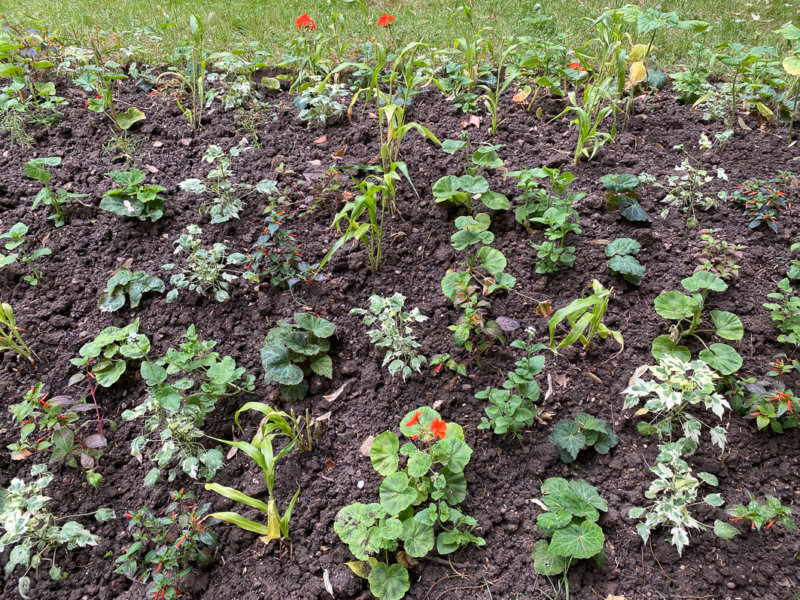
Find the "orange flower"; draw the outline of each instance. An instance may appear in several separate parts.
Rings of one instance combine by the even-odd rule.
[[[306,26],[310,30],[316,29],[316,25],[313,19],[309,17],[308,13],[304,13],[304,14],[297,18],[295,22],[297,27],[299,30]]]
[[[407,427],[411,427],[411,426],[419,424],[419,417],[421,416],[422,412],[423,411],[417,411],[414,415],[405,425]]]
[[[445,439],[447,424],[442,420],[438,418],[434,418],[431,424],[431,430],[434,435],[434,441],[440,437],[443,439]]]
[[[395,17],[391,15],[384,12],[378,19],[378,25],[385,28],[391,24],[391,22],[396,21]]]
[[[570,68],[574,70],[587,71],[584,67],[583,68],[579,62],[575,61],[569,65],[569,69]]]

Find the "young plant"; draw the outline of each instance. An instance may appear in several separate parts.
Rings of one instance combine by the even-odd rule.
[[[133,168],[128,171],[114,171],[106,173],[119,187],[108,190],[103,196],[99,205],[101,209],[123,217],[135,217],[141,220],[157,221],[163,216],[164,208],[163,198],[159,194],[166,190],[162,186],[154,185],[142,185],[146,176],[141,170]]]
[[[564,573],[577,561],[591,558],[601,566],[605,560],[604,547],[605,537],[602,529],[597,523],[600,517],[600,511],[605,512],[609,509],[607,503],[599,494],[596,488],[584,480],[569,481],[562,478],[547,478],[541,486],[543,497],[535,502],[545,510],[537,517],[536,528],[549,540],[538,540],[531,555],[536,573],[546,576],[552,576]]]
[[[505,177],[513,177],[518,179],[517,186],[522,189],[522,193],[514,199],[517,204],[515,211],[515,219],[525,227],[528,232],[532,232],[530,219],[542,217],[549,208],[570,209],[571,205],[584,197],[584,193],[577,193],[569,191],[569,187],[574,179],[574,175],[567,171],[561,171],[556,168],[540,167],[542,168],[527,169],[506,173]],[[548,187],[541,186],[540,180],[546,182]]]
[[[717,493],[707,494],[701,502],[697,500],[701,481],[711,486],[718,486],[718,480],[714,475],[704,472],[698,472],[696,477],[686,461],[682,459],[687,439],[660,445],[656,464],[649,469],[657,476],[645,494],[646,499],[654,500],[652,504],[646,507],[632,507],[629,512],[629,518],[640,519],[644,516],[644,521],[637,523],[636,528],[643,541],[647,542],[653,530],[659,527],[669,528],[672,535],[670,542],[680,555],[689,542],[688,529],[700,530],[710,528],[693,517],[690,510],[694,505],[704,504],[713,508],[721,506],[725,500]],[[730,539],[739,532],[727,523],[716,520],[713,527],[715,535],[724,539]]]
[[[693,167],[687,158],[674,170],[684,174],[669,176],[667,186],[669,191],[662,201],[669,206],[661,212],[661,218],[667,218],[671,207],[678,208],[684,213],[690,213],[686,223],[688,227],[693,228],[699,224],[696,214],[697,210],[706,211],[717,206],[719,201],[704,194],[701,188],[714,179],[707,171]],[[717,178],[728,179],[722,171],[718,169]],[[655,187],[665,187],[655,182]]]
[[[39,258],[52,254],[51,250],[45,247],[36,249],[29,254],[25,249],[26,241],[25,237],[28,232],[28,226],[21,222],[17,222],[9,231],[0,234],[0,240],[10,240],[4,243],[5,250],[16,250],[18,251],[6,255],[0,254],[0,268],[13,264],[18,261],[26,265],[30,270],[32,274],[23,276],[23,280],[33,286],[37,286],[43,274],[32,264]]]
[[[203,545],[211,549],[218,545],[217,538],[207,525],[201,524],[211,504],[194,505],[195,495],[182,491],[172,491],[170,504],[166,507],[163,517],[156,517],[148,507],[124,515],[129,518],[128,529],[134,541],[115,560],[117,567],[114,572],[142,584],[151,583],[147,593],[163,600],[173,600],[178,597],[180,582],[195,570],[195,566],[208,566],[213,559],[209,552],[203,550]]]
[[[163,293],[165,289],[164,282],[159,278],[148,274],[144,271],[133,272],[126,268],[121,268],[111,277],[107,283],[106,293],[100,298],[99,307],[101,311],[112,312],[119,310],[125,305],[126,295],[129,299],[130,308],[137,308],[144,293],[153,292]]]
[[[624,410],[636,407],[645,399],[643,408],[637,411],[637,415],[652,415],[650,422],[640,422],[637,427],[640,434],[645,436],[653,434],[671,439],[674,432],[679,429],[684,440],[684,452],[693,453],[699,441],[703,426],[708,428],[712,443],[724,451],[727,431],[723,426],[710,427],[697,418],[687,413],[689,407],[701,405],[722,420],[725,408],[730,409],[729,403],[716,389],[720,376],[702,360],[687,362],[673,355],[667,355],[658,360],[658,365],[645,368],[655,376],[656,380],[647,381],[641,378],[639,369],[630,386],[621,392],[625,395]]]
[[[514,82],[521,74],[521,70],[514,65],[509,66],[504,69],[505,64],[509,57],[514,55],[517,50],[517,46],[513,44],[505,48],[501,54],[497,63],[497,73],[494,87],[483,84],[478,86],[485,91],[478,99],[483,100],[485,106],[491,117],[490,133],[492,137],[496,137],[498,126],[501,121],[499,121],[499,103],[502,95]],[[501,47],[506,44],[501,41]]]
[[[787,272],[787,277],[794,281],[800,280],[800,260],[792,260],[789,270]],[[790,250],[793,252],[800,250],[800,242],[797,242],[791,245]]]
[[[201,211],[209,214],[212,224],[227,222],[231,219],[238,219],[240,213],[244,208],[243,197],[254,190],[260,193],[267,194],[274,193],[276,189],[274,181],[263,179],[255,186],[242,183],[234,183],[230,181],[234,174],[232,168],[232,157],[236,157],[251,148],[234,146],[229,151],[230,157],[226,155],[224,150],[219,145],[210,145],[201,160],[213,166],[206,176],[206,181],[195,178],[184,180],[178,185],[181,189],[198,195],[209,194],[213,196],[209,209],[204,201],[201,205]]]
[[[357,502],[344,507],[337,513],[334,529],[356,558],[355,571],[368,579],[371,593],[381,600],[400,600],[410,588],[409,574],[398,552],[398,561],[390,565],[388,560],[402,545],[405,556],[420,560],[435,548],[439,554],[450,554],[471,542],[483,546],[485,541],[471,533],[477,523],[475,519],[463,514],[458,507],[465,498],[467,490],[464,470],[473,452],[465,441],[462,428],[454,423],[446,423],[437,412],[427,406],[407,413],[400,423],[400,431],[409,440],[401,446],[397,435],[389,430],[374,438],[370,451],[372,467],[384,478],[379,490],[380,502],[367,504]],[[407,457],[406,467],[400,469],[401,456]]]
[[[731,522],[742,521],[750,526],[750,530],[759,532],[766,523],[765,530],[769,530],[776,522],[784,526],[791,532],[797,531],[797,527],[792,519],[793,509],[783,506],[779,499],[767,494],[763,503],[751,497],[747,505],[737,505],[729,506],[726,510],[731,516]]]
[[[558,448],[560,459],[565,463],[571,464],[576,461],[578,455],[582,450],[593,447],[598,454],[607,454],[609,450],[618,444],[618,438],[613,432],[610,425],[605,421],[584,413],[580,413],[572,420],[562,420],[555,427],[548,439]]]
[[[574,246],[565,246],[567,235],[571,233],[580,235],[579,218],[574,209],[550,207],[546,210],[542,217],[531,218],[530,222],[545,226],[544,234],[548,241],[539,244],[531,243],[532,248],[537,249],[537,256],[536,273],[543,274],[549,274],[557,272],[561,265],[572,267],[576,258]],[[571,221],[575,219],[577,223]]]
[[[617,277],[621,276],[631,284],[636,286],[640,285],[645,273],[645,267],[641,265],[635,257],[638,253],[641,247],[638,241],[631,238],[617,238],[606,246],[605,253],[609,259],[607,263],[612,275]]]
[[[75,520],[63,521],[44,506],[52,499],[42,494],[53,478],[45,465],[35,465],[31,470],[31,477],[38,478],[27,483],[19,478],[13,478],[7,488],[0,488],[0,527],[3,531],[0,541],[0,553],[8,547],[11,551],[4,567],[6,575],[11,576],[19,565],[25,572],[18,578],[17,585],[18,593],[26,599],[31,583],[28,573],[46,561],[50,562],[49,576],[53,580],[63,580],[68,577],[55,562],[58,551],[63,549],[68,551],[97,545],[101,539]],[[113,519],[115,514],[111,509],[101,508],[94,513],[97,521]]]
[[[79,424],[80,414],[94,407],[85,403],[85,397],[77,402],[66,396],[58,396],[47,400],[48,394],[42,393],[43,383],[39,382],[26,393],[22,403],[9,405],[9,410],[14,418],[21,426],[19,441],[8,446],[14,460],[22,460],[36,453],[50,454],[49,465],[65,462],[72,468],[81,468],[85,473],[88,482],[96,489],[100,483],[101,475],[93,471],[107,444],[106,438],[101,434],[87,434],[82,431],[93,421],[85,421]]]
[[[505,272],[507,261],[504,255],[499,250],[489,247],[494,240],[494,234],[488,231],[490,224],[490,217],[484,213],[478,213],[474,218],[470,216],[461,216],[456,219],[455,224],[459,231],[451,236],[451,244],[455,250],[466,254],[462,267],[472,279],[482,284],[484,297],[496,291],[512,289],[516,283],[516,279],[510,274]],[[452,272],[446,276],[445,280],[450,276],[454,277],[464,275],[459,272]],[[446,290],[444,294],[449,296]],[[443,280],[443,291],[445,285]]]
[[[321,77],[314,77],[304,89],[294,97],[293,104],[299,111],[298,118],[302,121],[307,122],[309,129],[313,126],[324,126],[329,122],[333,123],[341,119],[347,111],[347,106],[341,102],[350,94],[349,86],[343,83],[333,83],[329,81],[320,84]]]
[[[606,289],[596,280],[591,281],[591,295],[577,299],[554,313],[550,319],[548,325],[549,330],[550,348],[555,352],[562,348],[570,346],[579,341],[585,350],[597,334],[604,340],[610,335],[621,347],[625,345],[620,331],[610,330],[602,321],[613,293],[613,288]],[[570,332],[561,342],[556,343],[555,337],[556,329],[565,319],[570,327]]]
[[[788,278],[785,278],[778,282],[778,292],[767,294],[767,298],[775,301],[762,305],[771,311],[770,317],[776,329],[780,332],[777,338],[778,342],[792,344],[796,347],[800,346],[800,296],[794,295],[794,291]]]
[[[119,131],[127,131],[135,123],[145,119],[145,115],[138,107],[131,106],[124,112],[119,111],[114,97],[118,82],[127,78],[121,64],[112,60],[102,61],[98,48],[92,38],[92,46],[94,57],[94,64],[82,66],[77,70],[81,74],[73,80],[86,91],[95,94],[85,102],[89,111],[106,115]]]
[[[29,160],[24,164],[23,171],[28,178],[40,181],[44,184],[42,188],[37,194],[31,207],[32,212],[41,204],[52,207],[53,214],[47,218],[54,221],[56,228],[65,225],[67,213],[64,206],[74,199],[87,197],[87,194],[76,194],[63,189],[52,190],[49,185],[52,175],[46,168],[61,165],[61,157],[43,157]]]
[[[210,480],[223,465],[223,456],[219,447],[208,449],[200,442],[204,436],[202,427],[220,399],[254,391],[254,375],[245,375],[245,368],[236,366],[235,360],[229,356],[220,357],[213,349],[216,345],[216,341],[205,341],[198,339],[194,325],[190,325],[184,337],[185,341],[177,349],[171,348],[160,359],[152,360],[145,354],[139,372],[147,387],[147,395],[142,403],[134,409],[124,411],[121,416],[126,422],[145,416],[144,435],[136,437],[131,443],[131,454],[140,461],[144,455],[157,465],[147,473],[144,483],[148,487],[157,483],[161,476],[161,469],[168,468],[168,481],[173,482],[178,475],[178,467],[191,478]]]
[[[653,221],[641,205],[639,196],[636,190],[642,183],[653,180],[648,174],[642,174],[638,176],[630,174],[607,174],[599,179],[606,189],[606,210],[610,211],[617,210],[622,217],[631,222],[648,222]]]
[[[421,367],[427,363],[427,358],[416,350],[420,346],[413,334],[411,324],[424,322],[428,319],[415,307],[409,312],[402,310],[406,297],[398,292],[387,298],[374,294],[369,299],[369,311],[357,308],[351,310],[350,314],[362,316],[364,324],[369,327],[377,325],[368,332],[371,343],[386,350],[382,366],[387,366],[392,378],[401,373],[404,382],[414,371],[421,373]]]
[[[769,429],[778,434],[784,434],[786,430],[796,428],[800,421],[794,410],[795,405],[800,401],[782,379],[785,375],[800,370],[800,362],[796,359],[789,359],[785,358],[776,360],[764,378],[759,380],[753,377],[738,379],[729,376],[725,382],[730,389],[726,394],[730,399],[731,406],[737,413],[754,418],[759,430]]]
[[[202,233],[202,229],[196,225],[189,225],[186,233],[180,235],[173,244],[175,248],[174,254],[186,253],[187,268],[170,276],[170,285],[175,286],[166,296],[167,302],[174,302],[178,296],[179,289],[188,289],[202,296],[212,293],[216,302],[223,302],[229,299],[228,289],[231,282],[240,277],[239,270],[234,271],[228,267],[242,265],[248,257],[241,253],[227,253],[227,245],[217,242],[209,249],[201,248],[198,236]],[[162,265],[164,270],[172,270],[177,266],[173,263]]]
[[[779,176],[766,181],[761,179],[750,179],[741,184],[733,194],[730,199],[736,206],[744,210],[743,214],[749,221],[749,228],[754,229],[765,223],[773,232],[777,233],[777,219],[782,211],[791,207],[791,199],[787,197],[786,192],[777,188],[794,177],[788,172],[782,172]]]
[[[473,215],[475,206],[472,200],[480,200],[484,207],[493,210],[506,210],[510,208],[510,203],[506,196],[489,189],[489,184],[485,177],[479,174],[483,169],[496,169],[503,166],[503,161],[497,156],[497,151],[502,145],[481,146],[473,153],[471,158],[472,164],[468,164],[465,157],[463,161],[466,174],[459,177],[452,175],[445,176],[436,181],[431,189],[437,203],[447,202],[456,207],[464,207],[469,215]],[[463,150],[468,155],[468,140],[445,140],[441,146],[446,153],[455,154]]]
[[[555,119],[569,112],[575,112],[577,117],[568,124],[578,126],[578,135],[573,164],[577,165],[582,156],[591,161],[599,149],[607,143],[613,142],[616,135],[616,116],[617,108],[615,102],[607,97],[603,82],[592,84],[585,84],[583,100],[579,105],[574,91],[568,92],[568,98],[570,103],[561,114],[555,117]],[[601,124],[610,114],[614,122],[609,132],[598,130]],[[604,98],[609,100],[609,104],[602,105]]]
[[[261,351],[261,358],[265,373],[265,384],[279,384],[282,397],[291,402],[303,399],[308,392],[309,384],[306,377],[313,373],[331,379],[332,375],[332,361],[328,353],[330,346],[330,338],[335,330],[335,324],[323,318],[303,313],[294,313],[294,324],[282,319],[268,333]]]
[[[677,291],[664,292],[655,299],[655,310],[661,316],[676,323],[671,326],[669,335],[658,336],[653,342],[651,351],[656,360],[660,360],[667,355],[672,355],[688,363],[691,359],[691,353],[687,347],[678,344],[683,338],[693,337],[701,341],[705,347],[698,355],[701,360],[724,375],[729,375],[737,371],[742,365],[742,358],[732,346],[722,343],[713,343],[707,346],[699,335],[703,333],[712,333],[726,340],[741,340],[743,335],[743,326],[738,316],[727,311],[711,310],[709,314],[713,323],[713,329],[702,329],[703,321],[703,313],[709,291],[724,292],[728,286],[722,279],[707,271],[698,271],[688,278],[682,279],[681,284],[691,295],[684,294]]]
[[[21,329],[17,326],[15,316],[11,305],[7,303],[0,303],[0,350],[9,349],[33,363],[33,352],[21,337],[20,333]]]
[[[252,442],[218,440],[244,451],[262,470],[265,484],[268,494],[268,504],[232,488],[215,483],[206,484],[205,488],[244,505],[260,510],[267,519],[266,525],[248,519],[234,512],[216,512],[210,516],[233,524],[245,530],[259,534],[263,543],[267,544],[274,539],[281,540],[289,538],[289,525],[293,509],[301,490],[298,488],[282,516],[277,508],[277,502],[273,493],[277,462],[296,448],[300,451],[311,450],[312,440],[310,422],[306,419],[307,438],[303,434],[301,423],[293,414],[278,411],[263,403],[250,401],[235,413],[235,421],[238,426],[238,417],[243,411],[254,410],[265,415]],[[273,447],[273,440],[287,437],[287,443],[276,454]]]
[[[487,417],[482,417],[478,429],[491,429],[495,435],[500,435],[522,439],[522,430],[533,425],[538,412],[534,404],[539,400],[541,392],[535,377],[542,372],[545,361],[545,356],[535,356],[533,355],[546,347],[542,344],[532,344],[536,330],[528,329],[528,340],[515,340],[510,345],[515,348],[525,350],[526,356],[515,363],[516,369],[510,372],[501,389],[488,387],[474,396],[478,399],[488,400],[489,404],[485,409]]]
[[[695,268],[695,272],[702,270],[708,271],[724,280],[733,280],[737,278],[740,267],[735,261],[743,258],[742,245],[732,244],[725,240],[714,236],[720,231],[716,229],[707,229],[700,232],[702,248],[699,256],[701,263]]]

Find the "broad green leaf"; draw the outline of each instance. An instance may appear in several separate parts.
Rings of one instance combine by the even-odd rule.
[[[235,489],[215,483],[205,483],[205,489],[213,491],[227,498],[259,510],[265,514],[265,515],[269,513],[269,506],[263,502],[257,499],[247,495]]]
[[[654,303],[656,312],[664,318],[671,320],[680,320],[686,318],[690,318],[693,314],[695,303],[692,298],[678,291],[669,291],[661,294],[655,299]]]
[[[604,537],[602,529],[596,523],[585,521],[579,525],[572,524],[562,529],[555,531],[550,542],[548,554],[554,556],[561,556],[569,558],[582,559],[590,558],[603,551]]]
[[[570,420],[563,420],[557,424],[548,439],[558,447],[564,450],[571,460],[566,462],[573,462],[579,453],[586,445],[586,437],[580,432],[577,424]]]
[[[734,348],[726,344],[718,343],[712,343],[708,349],[701,350],[698,356],[700,360],[708,364],[709,366],[723,375],[731,375],[740,369],[743,363],[743,359]]]
[[[800,55],[794,54],[783,59],[782,65],[787,74],[797,77],[800,76]]]
[[[368,578],[370,586],[370,592],[375,596],[381,600],[400,600],[403,598],[410,587],[408,572],[403,566],[397,563],[389,566],[382,562],[377,562],[372,568]]]
[[[315,336],[319,338],[328,338],[333,335],[335,328],[335,324],[325,319],[306,313],[294,313],[295,323],[303,329],[310,332]]]
[[[396,472],[387,476],[380,486],[379,491],[381,505],[385,508],[387,512],[393,515],[397,515],[411,505],[417,497],[417,490],[409,484],[409,478],[404,472]]]
[[[412,477],[422,477],[427,474],[430,469],[432,464],[432,460],[429,454],[425,452],[415,451],[409,458],[407,466],[407,472]]]
[[[718,519],[714,523],[714,532],[717,537],[728,540],[733,539],[735,536],[740,534],[739,530],[735,527]]]
[[[616,255],[635,255],[640,251],[641,245],[637,240],[631,238],[623,237],[614,240],[606,246],[605,251],[606,256],[610,258]]]
[[[507,265],[507,261],[504,255],[498,250],[488,246],[483,246],[478,252],[478,258],[482,261],[483,265],[482,266],[493,276],[504,271]]]
[[[686,278],[681,281],[682,286],[688,291],[693,292],[707,289],[712,291],[723,292],[728,288],[727,284],[720,278],[708,271],[702,270],[697,272],[690,277]]]
[[[486,146],[478,148],[472,155],[472,160],[474,164],[488,168],[495,169],[500,167],[503,165],[503,161],[499,157],[496,151],[500,148],[500,145],[495,145],[493,146]]]
[[[442,142],[441,150],[449,154],[454,154],[467,146],[467,142],[464,140],[459,140],[447,139]]]
[[[314,373],[332,380],[332,368],[333,366],[331,357],[327,354],[323,353],[313,357],[310,363],[311,368]]]
[[[401,538],[404,542],[404,548],[408,555],[415,558],[424,558],[433,548],[435,543],[435,539],[433,527],[422,523],[411,517],[403,521],[403,529]]]
[[[739,317],[731,312],[715,310],[711,310],[710,315],[716,329],[716,334],[724,339],[733,340],[741,340],[743,336],[743,326]]]
[[[531,555],[534,562],[534,570],[541,575],[548,576],[554,576],[563,573],[570,563],[570,559],[560,556],[555,556],[549,553],[549,543],[545,540],[538,540]]]
[[[399,463],[399,458],[398,454],[399,446],[399,441],[397,435],[390,431],[386,431],[375,438],[370,449],[370,457],[373,467],[377,472],[385,477],[397,471]]]
[[[619,199],[618,206],[619,214],[628,221],[635,222],[649,222],[652,220],[638,201],[632,198],[626,196]]]
[[[133,124],[146,118],[144,113],[136,107],[130,107],[126,112],[117,114],[116,122],[119,128],[123,130],[128,130]]]
[[[508,210],[510,207],[510,202],[506,196],[497,192],[490,191],[481,194],[481,202],[488,208],[494,210]]]
[[[632,174],[607,174],[600,178],[601,183],[608,189],[618,193],[624,193],[632,191],[638,187],[641,183],[638,177]]]
[[[472,449],[462,440],[456,437],[448,437],[435,443],[432,450],[432,456],[434,461],[441,464],[450,471],[456,473],[462,472],[464,468],[468,463],[472,453]]]
[[[687,347],[679,345],[672,341],[668,335],[661,335],[654,340],[651,349],[652,356],[658,361],[662,361],[667,356],[674,356],[685,362],[691,361],[691,353]]]

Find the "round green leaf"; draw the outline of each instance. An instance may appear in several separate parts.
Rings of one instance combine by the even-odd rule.
[[[737,528],[731,525],[720,520],[715,520],[714,527],[714,532],[719,538],[728,540],[740,534]]]
[[[670,320],[679,320],[691,317],[693,313],[693,299],[677,291],[669,291],[661,294],[657,297],[654,302],[656,312],[661,316]]]
[[[579,453],[586,445],[586,437],[580,432],[577,424],[573,421],[567,420],[563,420],[557,424],[548,439],[560,449],[565,451],[566,457],[562,455],[562,459],[568,458],[571,459],[563,462],[573,462]]]
[[[641,245],[637,240],[630,238],[624,237],[615,239],[606,246],[605,251],[606,256],[610,258],[616,255],[624,256],[625,255],[635,255],[640,251]]]
[[[630,174],[608,174],[600,178],[601,183],[608,189],[618,193],[630,192],[640,186],[640,180],[636,175]]]
[[[720,278],[708,271],[702,270],[694,274],[690,277],[686,278],[681,281],[682,286],[688,291],[693,292],[706,289],[719,292],[725,291],[728,287],[726,283]]]
[[[409,517],[403,523],[403,530],[401,535],[406,553],[410,556],[416,558],[421,558],[427,555],[433,548],[435,543],[435,539],[433,527],[422,523],[418,521],[413,517]]]
[[[417,492],[415,488],[409,485],[409,478],[404,472],[395,472],[387,476],[382,483],[379,489],[380,499],[381,505],[391,514],[395,516],[410,506],[417,496]]]
[[[660,335],[652,342],[651,352],[654,358],[658,361],[662,360],[667,355],[675,356],[685,362],[691,361],[691,354],[688,348],[682,345],[678,345],[670,339],[669,335]]]
[[[795,54],[787,57],[782,61],[783,68],[789,75],[796,76],[800,76],[800,55]]]
[[[397,435],[390,431],[386,431],[375,438],[370,449],[370,457],[373,467],[377,472],[385,477],[397,471],[399,463],[399,458],[398,454],[399,446],[399,441]]]
[[[548,555],[579,559],[590,558],[602,552],[605,538],[601,527],[591,521],[585,521],[579,525],[572,524],[567,527],[554,532],[548,551]]]
[[[506,196],[497,192],[491,191],[487,191],[481,195],[481,202],[488,208],[494,210],[508,210],[510,207],[510,202]]]
[[[731,375],[740,369],[743,363],[743,360],[736,350],[727,344],[717,343],[713,343],[708,348],[699,352],[698,358],[723,375]]]
[[[381,562],[379,562],[373,565],[368,578],[370,586],[370,592],[375,596],[381,600],[401,600],[410,587],[408,572],[401,564],[394,564],[389,566]]]
[[[739,317],[731,312],[715,310],[711,310],[710,315],[714,323],[717,335],[725,339],[732,340],[741,340],[743,336],[743,326]]]
[[[546,576],[553,576],[563,573],[569,563],[569,559],[559,556],[554,556],[549,553],[549,543],[545,540],[539,540],[536,545],[531,555],[534,562],[534,568],[537,573]]]
[[[483,266],[492,276],[504,271],[507,265],[507,261],[503,253],[498,250],[488,246],[483,246],[478,252],[478,258],[483,262]]]

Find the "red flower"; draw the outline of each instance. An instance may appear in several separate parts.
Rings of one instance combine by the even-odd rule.
[[[569,69],[570,68],[574,70],[587,71],[584,67],[583,68],[579,62],[575,61],[569,65]]]
[[[407,427],[411,427],[411,426],[419,424],[419,418],[422,413],[422,411],[417,411],[414,415],[405,425]]]
[[[304,13],[304,14],[297,18],[295,22],[297,27],[299,30],[306,26],[310,30],[316,29],[316,25],[313,19],[309,17],[308,13]]]
[[[383,13],[378,20],[378,25],[385,28],[391,24],[391,22],[396,21],[395,17],[387,13]]]
[[[434,435],[434,441],[439,437],[445,439],[447,424],[443,421],[437,417],[438,418],[434,418],[431,424],[431,430]]]

